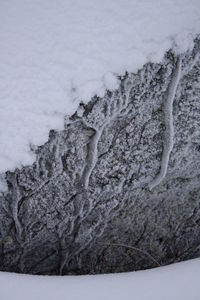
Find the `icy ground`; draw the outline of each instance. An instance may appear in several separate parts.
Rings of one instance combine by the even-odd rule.
[[[199,283],[200,273],[200,259],[193,260],[151,270],[127,273],[107,275],[70,276],[57,277],[22,275],[7,273],[0,273],[0,300],[6,300],[73,300],[123,300],[196,300],[200,300],[200,287]]]
[[[115,74],[122,74],[126,71],[134,72],[148,61],[160,61],[165,51],[174,46],[179,51],[184,51],[193,45],[191,41],[195,34],[200,32],[200,0],[114,0],[110,1],[104,0],[0,0],[0,7],[0,146],[0,173],[25,165],[33,163],[34,157],[30,150],[30,145],[40,145],[47,141],[50,128],[60,130],[63,126],[64,115],[73,113],[81,100],[87,101],[95,94],[103,96],[105,89],[115,89],[118,84]]]

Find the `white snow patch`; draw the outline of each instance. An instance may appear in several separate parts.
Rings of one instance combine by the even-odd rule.
[[[73,300],[123,300],[121,299],[130,300],[199,300],[200,290],[199,280],[200,276],[200,259],[197,259],[180,263],[165,267],[162,267],[150,270],[118,274],[100,275],[76,276],[64,276],[60,277],[50,276],[34,276],[0,272],[0,296],[2,300],[64,300],[68,299]]]
[[[191,47],[191,40],[195,34],[200,32],[200,0],[192,0],[101,0],[0,0],[0,67],[0,173],[30,164],[36,159],[30,149],[30,145],[40,145],[47,141],[49,129],[59,130],[63,128],[64,116],[72,114],[77,108],[81,100],[87,102],[95,94],[103,96],[106,89],[115,89],[118,84],[114,74],[124,74],[125,71],[134,72],[149,60],[158,62],[162,59],[164,52],[175,44],[179,52]]]

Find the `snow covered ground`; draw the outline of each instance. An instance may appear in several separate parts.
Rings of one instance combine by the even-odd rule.
[[[148,61],[160,61],[165,51],[173,46],[179,51],[185,51],[188,47],[192,47],[192,39],[200,30],[200,0],[192,0],[104,0],[0,0],[0,7],[0,132],[0,173],[25,165],[30,164],[34,161],[34,156],[30,149],[30,145],[40,145],[47,141],[49,129],[62,129],[65,115],[73,113],[81,100],[87,101],[95,94],[102,96],[106,89],[115,89],[118,84],[115,74],[122,74],[126,71],[135,71]]]
[[[200,300],[200,259],[193,260],[151,270],[127,273],[107,275],[70,276],[57,277],[22,275],[6,273],[0,273],[0,299],[3,300],[87,300],[130,300]]]

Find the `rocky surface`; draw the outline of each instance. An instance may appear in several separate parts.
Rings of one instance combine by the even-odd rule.
[[[117,272],[143,269],[171,263],[200,256],[200,41],[197,37],[193,51],[178,55],[171,51],[166,54],[161,64],[148,63],[136,74],[127,74],[119,78],[121,82],[119,89],[113,92],[107,92],[104,98],[94,97],[88,105],[81,104],[76,114],[65,120],[65,129],[59,132],[51,131],[47,144],[32,150],[37,152],[37,160],[33,165],[5,173],[9,191],[0,194],[0,270],[37,274],[75,274]]]

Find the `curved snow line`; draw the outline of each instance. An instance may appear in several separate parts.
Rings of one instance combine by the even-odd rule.
[[[180,57],[179,56],[177,63],[177,64],[173,73],[172,78],[167,91],[166,98],[164,105],[165,123],[165,136],[164,143],[163,148],[164,146],[162,157],[160,172],[150,184],[149,182],[149,189],[151,190],[155,187],[161,183],[161,182],[165,177],[167,172],[170,155],[173,148],[174,140],[174,136],[173,115],[173,103],[177,89],[178,84],[180,80],[181,70],[182,61]]]
[[[90,300],[98,299],[109,300],[120,300],[124,299],[129,300],[137,299],[142,300],[169,300],[189,300],[199,299],[200,291],[199,279],[200,277],[200,258],[195,259],[148,270],[113,274],[89,275],[82,275],[70,276],[72,275],[60,276],[32,275],[0,272],[0,281],[1,299],[12,300],[22,300],[26,299],[33,300],[53,300],[57,299]]]

